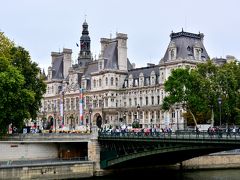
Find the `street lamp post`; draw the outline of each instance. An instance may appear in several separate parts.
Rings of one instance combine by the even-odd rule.
[[[55,132],[56,134],[56,106],[54,106],[54,120]]]
[[[123,118],[124,124],[126,124],[126,111],[124,111]]]
[[[179,107],[180,106],[176,105],[176,110],[177,122],[177,130],[179,130],[179,126],[178,117],[178,113]]]
[[[138,103],[137,108],[137,116],[138,128],[140,124],[139,114],[140,106]]]
[[[64,124],[64,115],[65,115],[64,111],[65,107],[63,106],[65,106],[65,102],[64,97],[65,93],[66,92],[62,91],[62,127]]]
[[[219,108],[219,112],[220,114],[219,115],[220,125],[221,127],[221,110],[222,98],[220,96],[218,99]]]
[[[137,116],[137,120],[139,120],[139,113],[140,107],[138,103],[137,108],[137,113],[138,111]]]
[[[92,124],[91,119],[92,109],[90,107],[89,112],[89,122],[90,134],[91,132],[91,122]]]

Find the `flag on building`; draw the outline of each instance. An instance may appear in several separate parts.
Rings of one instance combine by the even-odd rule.
[[[80,88],[79,103],[79,110],[80,118],[79,116],[80,121],[80,125],[84,124],[83,123],[83,90],[84,89]]]

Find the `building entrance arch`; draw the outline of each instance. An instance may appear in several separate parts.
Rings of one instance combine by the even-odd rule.
[[[43,129],[48,130],[49,130],[53,127],[53,123],[54,119],[53,116],[49,116],[48,118],[44,120],[43,125]]]
[[[96,124],[98,128],[101,128],[102,124],[102,116],[98,113],[97,113],[94,115],[93,122],[95,126]]]

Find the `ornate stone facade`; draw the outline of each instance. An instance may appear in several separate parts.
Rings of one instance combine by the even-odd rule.
[[[141,127],[158,127],[163,128],[169,125],[172,129],[183,128],[184,120],[182,116],[183,110],[179,107],[174,107],[168,112],[164,112],[159,108],[165,96],[163,85],[164,81],[168,78],[172,70],[181,67],[187,67],[194,68],[197,63],[202,63],[209,58],[203,43],[203,34],[195,34],[182,31],[177,33],[171,33],[170,38],[170,42],[164,56],[157,65],[148,63],[147,67],[135,68],[133,63],[132,65],[127,57],[127,34],[117,33],[115,38],[110,39],[106,38],[101,38],[101,52],[98,59],[92,59],[90,48],[90,39],[88,29],[88,24],[84,21],[82,35],[80,39],[80,51],[78,59],[78,64],[71,65],[71,55],[72,51],[69,49],[65,49],[60,53],[52,52],[52,65],[48,70],[48,75],[46,80],[47,86],[47,91],[42,102],[43,105],[39,115],[39,122],[46,118],[45,122],[45,127],[50,126],[57,128],[62,124],[69,129],[76,129],[82,126],[87,126],[96,125],[99,127],[106,124],[114,126],[124,125],[131,125],[135,120],[139,123]],[[63,102],[63,119],[60,112],[61,106],[61,102]],[[80,90],[83,90],[83,98],[80,97]],[[81,98],[83,103],[81,105]]]

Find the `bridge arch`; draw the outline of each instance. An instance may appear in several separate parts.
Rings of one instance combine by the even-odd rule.
[[[131,133],[117,134],[100,133],[98,140],[101,146],[100,159],[101,168],[107,168],[124,167],[148,164],[148,165],[173,164],[189,159],[200,156],[209,154],[211,153],[224,151],[234,149],[238,149],[240,144],[240,137],[235,136],[231,138],[224,134],[221,136],[208,136],[207,132],[199,135],[191,134],[171,134],[165,135],[165,133],[159,133],[157,136]]]

